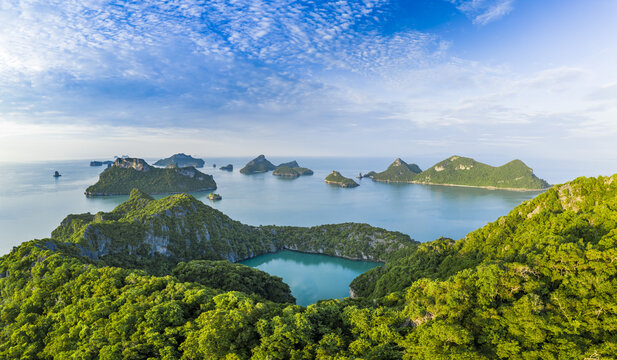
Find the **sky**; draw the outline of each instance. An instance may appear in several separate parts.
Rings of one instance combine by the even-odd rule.
[[[179,152],[208,156],[292,155],[299,156],[400,156],[412,161],[415,156],[460,154],[481,159],[499,154],[504,158],[617,159],[617,2],[612,0],[365,0],[347,1],[231,0],[119,1],[97,0],[0,0],[0,161],[22,161],[88,158],[104,159],[124,153],[139,157],[160,157]]]

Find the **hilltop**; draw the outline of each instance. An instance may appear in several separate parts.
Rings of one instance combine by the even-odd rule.
[[[246,164],[240,171],[240,173],[248,175],[258,173],[262,173],[274,170],[276,167],[271,162],[267,160],[263,154],[257,157]]]
[[[194,158],[191,156],[183,153],[179,153],[173,155],[170,157],[158,160],[153,164],[156,166],[166,167],[174,164],[178,167],[185,167],[192,166],[196,168],[200,168],[204,166],[205,163],[203,159]]]
[[[360,185],[353,180],[354,179],[344,177],[337,171],[333,171],[325,178],[325,182],[329,184],[336,185],[345,188],[350,188],[359,186]]]
[[[371,177],[374,181],[385,182],[412,182],[416,175],[422,172],[418,165],[414,164],[409,164],[405,162],[398,157],[385,171],[378,173],[371,174],[370,179]]]
[[[175,165],[168,168],[161,169],[150,166],[144,159],[130,158],[118,158],[111,167],[102,172],[97,183],[87,188],[85,192],[87,196],[128,195],[132,189],[137,187],[150,194],[163,194],[214,190],[217,186],[211,175],[202,173],[191,166],[179,168]]]

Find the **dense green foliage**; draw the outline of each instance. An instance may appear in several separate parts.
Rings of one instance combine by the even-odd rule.
[[[345,224],[317,226],[312,228],[268,226],[257,227],[245,225],[231,219],[222,213],[186,194],[175,195],[156,200],[140,191],[133,190],[129,199],[109,213],[69,215],[52,234],[52,239],[79,244],[83,255],[103,262],[108,265],[146,269],[153,274],[166,274],[177,262],[204,259],[224,259],[236,261],[283,249],[330,254],[356,259],[384,261],[390,253],[414,244],[408,236],[397,232],[390,232],[364,224]]]
[[[259,155],[259,156],[247,163],[240,171],[243,174],[250,175],[248,174],[262,173],[273,170],[277,167],[266,159],[264,155]]]
[[[299,167],[299,163],[298,165],[297,161],[294,160],[289,162],[279,164],[277,167],[277,168],[281,167],[285,167],[292,168]]]
[[[272,174],[276,176],[295,178],[305,175],[312,175],[313,171],[307,168],[299,167],[297,166],[292,168],[287,166],[280,165],[274,170]]]
[[[532,169],[528,167],[520,160],[514,160],[499,167],[493,167],[476,161],[470,158],[453,156],[423,171],[415,164],[408,164],[398,158],[385,171],[370,176],[373,180],[383,182],[395,182],[467,186],[506,189],[535,190],[545,189],[550,186],[547,182],[535,176]]]
[[[528,167],[520,160],[514,160],[504,165],[498,167],[494,167],[476,161],[470,158],[455,156],[451,157],[438,163],[415,177],[412,182],[435,184],[448,184],[499,188],[514,189],[527,189],[531,190],[548,188],[549,184],[545,181],[535,176],[532,169]]]
[[[68,242],[59,238],[79,239],[85,227],[108,221],[105,216],[141,223],[168,210],[187,224],[175,204],[181,202],[185,211],[192,198],[178,195],[155,201],[137,194],[111,213],[73,216],[64,220],[64,229],[56,229],[57,240],[40,240],[22,244],[0,260],[0,358],[15,359],[77,358],[82,359],[355,359],[613,359],[617,350],[617,174],[611,177],[583,178],[552,188],[460,240],[441,239],[388,252],[385,266],[371,271],[354,282],[354,291],[369,298],[323,301],[306,308],[271,302],[255,295],[213,289],[191,281],[208,281],[208,286],[225,287],[201,276],[211,265],[182,264],[173,272],[187,283],[174,276],[150,276],[140,270],[106,267],[104,261],[81,256],[80,242]],[[319,243],[312,233],[335,231],[333,238],[354,239],[357,224],[344,227],[335,225],[305,229],[289,227],[254,228],[263,235],[276,233],[302,242],[305,236]],[[242,279],[233,279],[234,286],[244,286]],[[222,271],[237,271],[227,263]],[[113,225],[122,227],[118,219]]]
[[[235,264],[228,261],[218,261],[196,260],[187,263],[183,262],[179,263],[177,267],[172,270],[172,274],[179,280],[183,282],[191,282],[198,283],[207,287],[227,291],[240,291],[249,294],[255,294],[272,301],[287,303],[295,303],[295,299],[291,294],[289,286],[283,282],[280,277],[272,276],[265,272],[240,264]]]
[[[356,187],[360,185],[353,180],[354,179],[343,177],[338,171],[334,171],[328,175],[325,179],[325,182],[329,184],[335,185],[346,188]]]
[[[276,176],[288,177],[292,178],[296,178],[300,176],[300,174],[292,168],[285,166],[278,166],[273,172],[272,174]]]
[[[152,194],[164,194],[203,191],[216,189],[216,184],[212,176],[200,172],[193,167],[179,168],[163,168],[165,169],[151,167],[146,171],[140,171],[133,168],[125,168],[114,165],[101,173],[98,182],[86,189],[86,194],[90,196],[115,195],[125,195],[130,193],[133,188],[138,188],[147,193]]]
[[[205,163],[203,159],[194,158],[190,155],[187,155],[183,153],[179,153],[167,158],[161,159],[155,162],[154,165],[164,167],[174,164],[178,167],[185,167],[192,166],[196,168],[200,168],[204,166]]]
[[[374,173],[370,176],[373,180],[377,181],[386,182],[411,182],[415,177],[418,174],[422,171],[416,164],[408,164],[399,158],[397,158],[386,170],[380,173]]]

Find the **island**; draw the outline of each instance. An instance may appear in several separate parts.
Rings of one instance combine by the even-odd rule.
[[[173,155],[170,157],[158,160],[153,165],[158,166],[165,167],[175,163],[179,168],[185,167],[192,166],[196,168],[200,168],[204,166],[205,162],[201,159],[192,157],[191,155],[187,155],[183,153],[179,153]]]
[[[300,167],[296,160],[278,165],[272,173],[274,176],[278,176],[290,178],[295,178],[308,175],[313,175],[313,171],[311,169]]]
[[[208,196],[208,199],[212,201],[215,201],[222,200],[222,196],[218,194],[214,193],[210,193]]]
[[[380,173],[373,173],[371,178],[375,181],[384,182],[409,182],[413,181],[416,176],[422,171],[417,164],[409,164],[399,158],[397,158],[386,170]]]
[[[353,180],[354,179],[344,177],[337,171],[333,171],[325,178],[325,182],[329,184],[334,185],[345,188],[351,188],[359,186],[360,185]]]
[[[408,164],[398,158],[385,171],[374,175],[372,179],[379,182],[406,183],[412,183],[434,185],[458,186],[519,191],[526,191],[545,190],[551,186],[546,181],[537,177],[531,168],[526,165],[520,160],[513,160],[501,166],[495,167],[482,163],[470,158],[454,155],[436,164],[423,172],[416,164]]]
[[[58,177],[63,176],[57,171],[56,170],[52,176],[57,178]]]
[[[108,166],[113,164],[113,161],[97,161],[95,160],[90,162],[90,166],[94,166],[95,167],[97,166],[108,165]]]
[[[266,159],[263,154],[257,157],[246,164],[240,171],[240,173],[247,175],[261,173],[263,173],[274,170],[276,166]]]
[[[212,176],[202,173],[191,166],[187,167],[177,167],[174,163],[166,168],[158,168],[151,166],[143,159],[133,158],[117,158],[112,166],[101,173],[98,182],[86,189],[85,194],[91,196],[128,195],[133,188],[137,187],[150,194],[169,194],[185,192],[193,192],[213,190],[217,187]]]
[[[222,170],[227,171],[231,171],[229,172],[233,171],[233,166],[232,164],[228,164],[228,165],[220,167],[219,169]]]

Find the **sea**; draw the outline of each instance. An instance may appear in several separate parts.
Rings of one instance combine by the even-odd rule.
[[[431,185],[378,183],[366,178],[357,180],[361,186],[354,188],[341,188],[324,183],[324,178],[335,169],[350,178],[369,171],[383,171],[394,158],[290,158],[268,157],[274,164],[294,160],[314,171],[314,175],[291,179],[281,178],[268,173],[243,176],[239,171],[251,158],[204,158],[206,165],[200,171],[213,175],[218,187],[216,191],[224,199],[214,202],[207,199],[208,192],[193,194],[196,198],[235,219],[250,225],[285,225],[308,226],[347,222],[359,222],[407,234],[417,241],[426,242],[442,237],[457,239],[507,213],[521,202],[537,196],[539,192],[525,192]],[[95,183],[105,167],[91,167],[89,158],[80,160],[16,163],[0,163],[0,255],[6,254],[21,243],[32,239],[48,237],[67,214],[110,211],[129,197],[121,196],[87,198],[84,194],[86,187]],[[310,292],[291,289],[301,305],[311,303],[318,299],[347,297],[349,280],[377,264],[370,263],[362,264],[311,254],[289,254],[285,252],[254,259],[250,265],[280,276],[290,284],[319,283],[305,278],[311,276],[329,281],[322,292],[315,286]],[[582,162],[577,166],[569,161],[567,167],[553,161],[539,161],[531,165],[538,176],[553,184],[565,182],[578,176],[609,175],[617,171],[617,162]],[[426,159],[418,165],[425,170],[440,159]],[[235,169],[231,172],[221,171],[220,167],[231,163]],[[62,176],[56,178],[51,175],[57,170]],[[90,160],[114,160],[110,157]],[[150,164],[158,159],[146,159]]]

